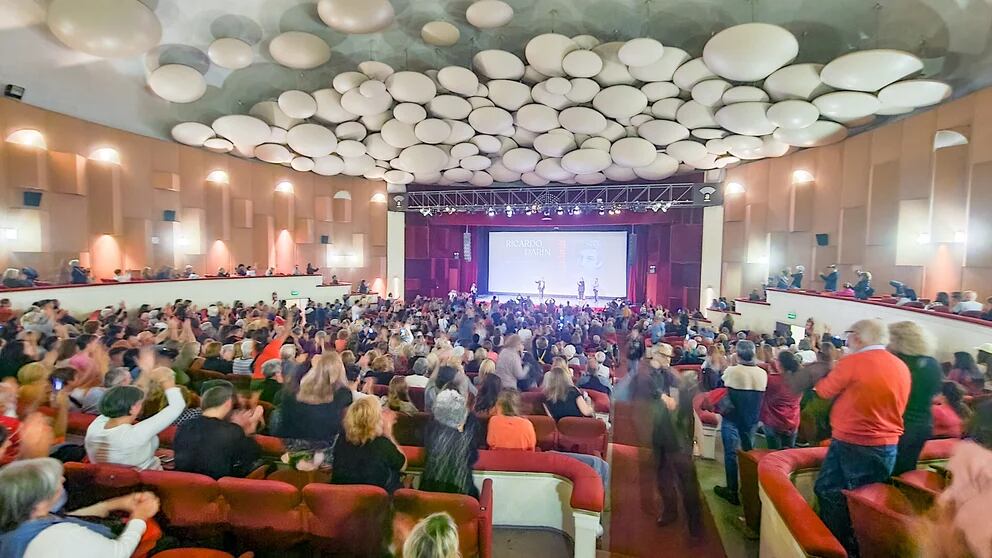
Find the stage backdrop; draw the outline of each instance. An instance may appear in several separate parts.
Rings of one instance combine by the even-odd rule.
[[[450,289],[466,291],[476,282],[480,293],[489,291],[488,237],[490,232],[511,230],[515,228],[531,230],[539,229],[569,231],[627,231],[628,247],[623,253],[628,263],[626,297],[639,302],[650,300],[674,308],[694,308],[698,306],[702,239],[702,209],[680,209],[667,212],[625,213],[616,216],[582,215],[553,216],[550,222],[542,221],[540,215],[529,216],[517,215],[513,217],[457,214],[426,218],[417,213],[406,213],[406,273],[405,296],[445,296]],[[471,261],[464,261],[463,237],[467,231],[471,237]],[[586,277],[586,294],[591,297],[592,278]],[[533,282],[530,270],[517,271]],[[566,294],[574,292],[574,280]]]
[[[591,297],[594,283],[599,280],[599,297],[604,298],[627,297],[627,231],[551,231],[531,230],[490,232],[488,240],[489,262],[487,292],[512,295],[537,293],[537,280],[542,279],[546,282],[545,297],[577,296],[577,281],[584,279],[586,296]]]

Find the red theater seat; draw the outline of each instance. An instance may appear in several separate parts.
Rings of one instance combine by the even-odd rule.
[[[140,483],[159,496],[161,513],[166,519],[163,525],[167,528],[179,529],[184,533],[192,536],[213,534],[214,530],[221,529],[226,521],[226,509],[220,498],[221,494],[216,480],[203,475],[173,471],[141,471],[140,476]]]
[[[353,485],[310,484],[302,490],[303,499],[310,511],[307,523],[311,544],[325,555],[342,556],[374,556],[382,553],[382,542],[385,538],[386,524],[390,510],[389,496],[382,488],[373,486]]]
[[[601,458],[605,458],[608,441],[608,436],[605,423],[599,419],[587,417],[565,417],[557,422],[558,434],[558,447],[561,451],[594,455]]]
[[[557,449],[558,437],[558,431],[554,419],[546,415],[528,415],[524,417],[529,420],[533,425],[535,430],[537,442],[537,448],[543,451],[551,451]]]
[[[306,471],[301,471],[294,468],[280,468],[266,476],[265,480],[277,481],[289,484],[301,490],[306,486],[312,483],[329,483],[331,475],[329,471],[322,470]]]
[[[476,557],[490,558],[492,550],[492,479],[486,479],[483,484],[479,500],[465,495],[424,492],[410,489],[399,489],[394,495],[393,545],[396,550],[400,549],[416,523],[432,513],[445,512],[451,515],[458,529],[461,555],[466,558]]]
[[[528,415],[547,414],[544,408],[544,400],[545,400],[543,392],[538,390],[539,391],[529,391],[521,393],[521,413]]]
[[[74,463],[64,463],[65,490],[69,497],[68,509],[74,509],[91,505],[107,499],[129,494],[141,485],[141,480],[137,471],[128,467],[104,464]]]
[[[844,490],[860,554],[864,558],[883,558],[918,555],[920,549],[918,545],[920,522],[914,515],[913,505],[898,488],[888,484],[876,483],[848,491]]]
[[[741,502],[744,514],[745,522],[753,531],[758,532],[760,528],[761,504],[758,487],[758,464],[762,458],[772,451],[765,449],[755,449],[746,452],[738,449],[738,455]]]
[[[301,492],[294,486],[278,481],[241,479],[225,477],[216,482],[229,507],[227,517],[227,522],[232,530],[238,533],[239,544],[246,544],[252,547],[288,547],[303,541],[305,537]]]
[[[413,415],[398,415],[395,423],[393,427],[393,433],[396,440],[399,445],[423,446],[425,438],[426,429],[431,419],[431,415],[426,413],[418,413]]]
[[[425,388],[414,387],[410,387],[408,391],[411,403],[419,410],[423,412],[427,410],[425,402]]]
[[[694,411],[701,421],[703,425],[714,428],[718,426],[720,422],[718,414],[703,409],[702,404],[706,397],[706,393],[698,393],[693,399],[693,405]]]
[[[610,396],[602,392],[591,390],[586,390],[589,396],[596,413],[601,413],[610,414]]]
[[[907,495],[917,508],[929,507],[946,487],[947,481],[946,477],[934,471],[925,469],[910,470],[892,479],[894,483]]]

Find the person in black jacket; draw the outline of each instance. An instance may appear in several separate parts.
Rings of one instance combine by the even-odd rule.
[[[805,268],[801,265],[797,265],[794,271],[791,276],[791,280],[790,289],[802,289],[802,280],[803,282]]]
[[[223,346],[220,342],[214,341],[208,341],[204,347],[204,361],[200,369],[227,374],[233,373],[233,361],[222,358],[222,350]]]
[[[824,292],[833,292],[837,290],[839,275],[836,264],[832,264],[827,267],[826,273],[821,273],[820,277],[824,282]]]
[[[216,479],[227,476],[244,477],[253,470],[261,452],[257,443],[249,435],[254,433],[262,414],[262,407],[256,407],[254,411],[232,412],[234,405],[234,389],[231,384],[225,383],[213,387],[204,392],[201,401],[202,415],[182,423],[177,430],[174,442],[175,470],[206,475]]]
[[[858,270],[859,281],[853,287],[856,299],[866,300],[873,295],[875,291],[871,284],[872,276],[870,272]]]
[[[645,347],[641,332],[638,326],[631,331],[628,341],[627,351],[628,365],[627,373],[632,374],[637,372],[639,362],[645,353]]]

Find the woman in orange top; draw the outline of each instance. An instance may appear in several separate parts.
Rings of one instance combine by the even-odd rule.
[[[496,407],[498,412],[489,419],[487,439],[487,443],[490,450],[509,449],[534,451],[536,447],[536,434],[533,424],[518,413],[520,397],[518,390],[502,390],[499,395]]]

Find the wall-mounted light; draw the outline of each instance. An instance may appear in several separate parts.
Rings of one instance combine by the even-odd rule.
[[[99,148],[90,153],[89,159],[106,163],[117,165],[121,164],[120,154],[116,149],[108,147]]]
[[[293,184],[288,181],[281,181],[276,185],[275,190],[277,192],[287,193],[292,194],[294,190],[293,189]]]
[[[151,244],[156,245],[160,244],[160,237],[156,236],[153,236],[149,239],[151,240]]]
[[[229,184],[229,176],[227,172],[223,170],[215,170],[208,174],[206,178],[208,182],[219,184]]]
[[[954,242],[962,244],[966,242],[967,238],[967,233],[964,231],[955,231],[954,236]]]
[[[17,240],[18,236],[17,229],[13,228],[2,228],[3,238],[6,240]]]
[[[792,175],[792,180],[794,184],[805,184],[813,182],[815,179],[813,175],[807,170],[800,169],[794,171]]]
[[[931,243],[931,236],[929,232],[920,232],[917,237],[917,243],[923,245]]]
[[[43,135],[40,131],[33,129],[20,129],[7,136],[6,141],[12,143],[20,145],[42,149],[47,149],[47,143]]]
[[[739,194],[745,192],[745,188],[741,183],[735,182],[730,182],[726,184],[725,191],[726,194]]]
[[[385,203],[387,200],[385,194],[381,193],[375,193],[371,198],[371,202],[376,203]]]

